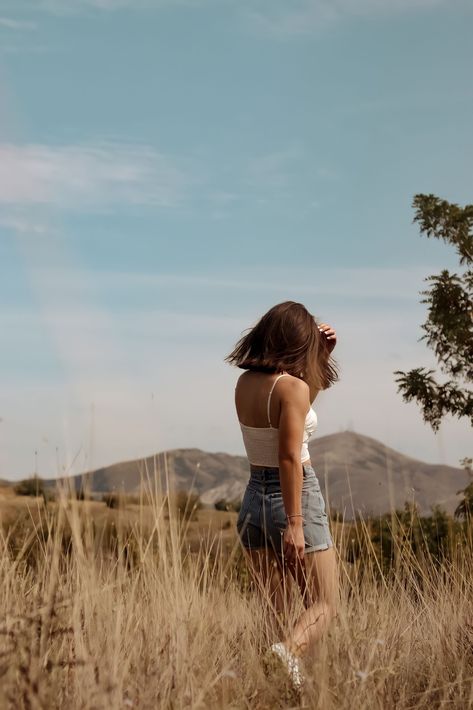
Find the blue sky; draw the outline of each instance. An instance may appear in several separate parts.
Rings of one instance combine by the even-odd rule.
[[[471,203],[473,90],[471,84],[473,11],[470,3],[438,0],[239,1],[0,0],[0,320],[3,335],[0,356],[0,477],[18,478],[38,469],[41,474],[79,470],[178,446],[244,453],[233,402],[233,386],[239,372],[222,362],[240,335],[273,304],[286,299],[302,301],[316,316],[337,329],[341,381],[316,401],[320,436],[349,428],[377,438],[413,457],[456,465],[462,456],[471,455],[471,431],[465,422],[446,421],[436,437],[423,421],[415,404],[406,405],[396,391],[393,370],[435,363],[419,337],[426,312],[419,300],[424,278],[442,268],[458,268],[453,249],[418,235],[411,206],[414,193],[431,192],[460,204]]]

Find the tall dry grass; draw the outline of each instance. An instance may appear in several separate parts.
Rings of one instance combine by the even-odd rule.
[[[40,506],[5,527],[0,543],[1,606],[0,637],[0,708],[85,708],[278,708],[283,707],[338,708],[473,708],[473,562],[471,529],[440,564],[428,554],[415,556],[406,542],[399,542],[394,566],[387,572],[381,568],[366,524],[356,526],[363,553],[354,563],[347,562],[352,533],[350,526],[332,526],[339,563],[342,594],[340,613],[316,651],[306,656],[305,667],[308,681],[305,693],[298,699],[281,669],[270,670],[261,662],[266,648],[292,625],[303,606],[295,588],[282,630],[261,593],[252,586],[237,537],[228,551],[220,534],[202,533],[198,550],[192,550],[188,538],[188,519],[175,515],[161,484],[148,485],[135,520],[119,513],[114,524],[97,524],[90,503],[72,500],[64,487],[58,490],[56,502]],[[162,480],[162,471],[157,470],[147,481]]]

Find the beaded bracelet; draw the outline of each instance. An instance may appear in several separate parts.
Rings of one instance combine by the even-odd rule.
[[[290,515],[286,515],[287,520],[288,519],[292,517],[300,517],[305,521],[303,514],[292,514]]]

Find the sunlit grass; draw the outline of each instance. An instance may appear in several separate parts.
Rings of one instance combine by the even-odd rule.
[[[236,522],[236,513],[200,511],[197,523],[178,513],[165,494],[168,479],[166,471],[147,472],[145,489],[139,501],[112,511],[100,502],[72,500],[66,486],[58,490],[56,502],[9,498],[1,508],[3,525],[0,543],[1,620],[0,625],[0,708],[271,708],[300,706],[326,708],[471,708],[473,699],[473,560],[471,531],[451,546],[448,556],[439,563],[426,549],[415,554],[404,536],[396,544],[393,565],[386,571],[380,563],[379,552],[371,540],[370,521],[361,521],[355,526],[331,523],[339,561],[342,595],[340,612],[320,646],[304,660],[309,685],[298,699],[281,669],[268,670],[262,661],[266,648],[291,626],[303,607],[296,588],[282,630],[265,599],[252,585],[233,525],[222,530],[224,521]],[[352,557],[354,538],[359,553]]]

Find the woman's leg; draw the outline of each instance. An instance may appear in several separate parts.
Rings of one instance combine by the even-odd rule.
[[[253,549],[245,549],[251,571],[257,586],[264,598],[268,603],[274,614],[278,617],[284,615],[287,611],[290,599],[292,578],[289,574],[284,574],[280,560],[272,548],[268,547]]]
[[[330,622],[338,613],[339,601],[339,574],[335,546],[326,549],[305,553],[305,572],[296,576],[306,609],[300,616],[292,632],[284,641],[285,646],[296,655],[303,655],[326,631]]]

